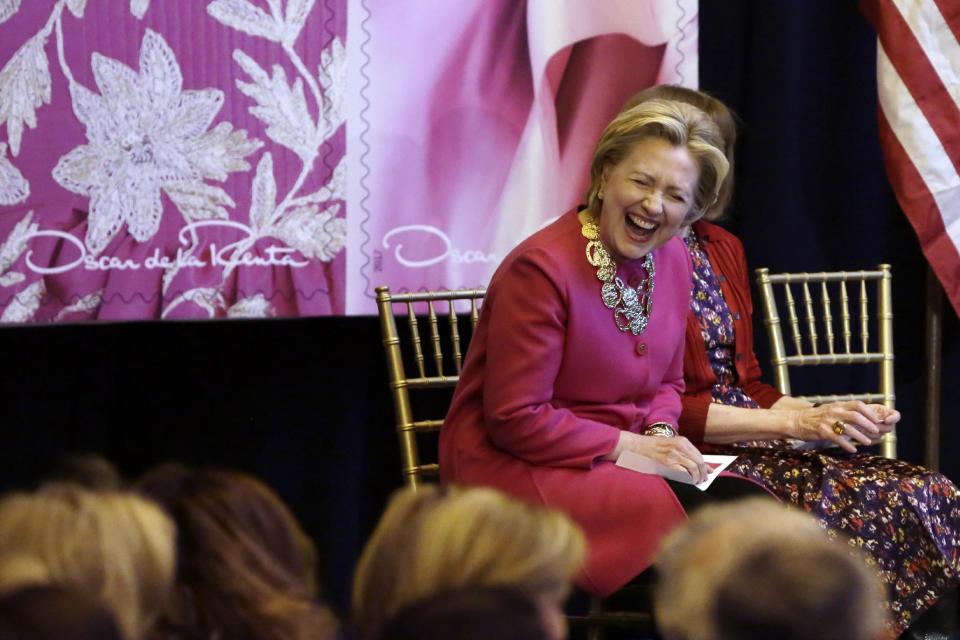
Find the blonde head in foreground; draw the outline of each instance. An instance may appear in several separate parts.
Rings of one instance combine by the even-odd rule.
[[[385,620],[406,606],[443,591],[474,586],[512,586],[534,598],[544,606],[559,607],[566,595],[570,581],[582,565],[586,543],[580,529],[563,514],[519,502],[493,489],[425,486],[416,491],[404,490],[395,493],[362,554],[356,570],[353,589],[354,614],[362,638],[374,637]]]
[[[878,640],[885,632],[884,594],[878,578],[864,554],[829,537],[812,516],[763,497],[706,507],[694,513],[689,522],[666,539],[655,562],[659,577],[654,599],[655,618],[664,640],[746,640],[775,637],[785,640],[808,637],[823,640]]]
[[[164,605],[173,581],[175,561],[175,530],[172,521],[154,504],[128,492],[96,492],[65,484],[45,487],[33,494],[23,493],[11,494],[0,500],[0,563],[18,568],[0,573],[0,591],[9,591],[31,583],[45,583],[69,587],[98,598],[111,609],[127,640],[137,640],[146,632]]]

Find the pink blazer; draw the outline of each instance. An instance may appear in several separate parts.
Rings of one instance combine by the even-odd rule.
[[[620,428],[638,431],[651,422],[666,421],[676,425],[682,408],[684,335],[691,288],[691,263],[683,242],[675,238],[654,252],[656,275],[650,324],[640,337],[618,331],[611,311],[600,300],[600,284],[585,257],[586,243],[574,210],[524,241],[507,256],[491,280],[480,321],[469,348],[464,369],[440,437],[440,471],[445,482],[494,486],[518,498],[567,512],[584,530],[588,540],[588,561],[578,581],[586,590],[602,595],[613,592],[649,566],[663,536],[686,518],[668,484],[658,477],[627,471],[599,458],[614,449]],[[620,265],[619,276],[634,284],[642,273],[639,262]]]

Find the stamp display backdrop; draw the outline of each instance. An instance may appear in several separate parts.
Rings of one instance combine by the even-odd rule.
[[[582,199],[590,154],[598,132],[630,94],[653,83],[697,84],[697,4],[695,0],[463,0],[452,2],[408,0],[0,0],[0,323],[311,316],[374,313],[373,287],[386,283],[399,290],[483,286],[507,251],[533,231]]]

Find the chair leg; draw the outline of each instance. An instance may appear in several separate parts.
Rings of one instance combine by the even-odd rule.
[[[602,626],[598,624],[589,624],[587,628],[587,640],[603,640],[604,635]],[[595,614],[602,613],[603,609],[603,602],[598,596],[591,596],[589,602],[589,614]]]

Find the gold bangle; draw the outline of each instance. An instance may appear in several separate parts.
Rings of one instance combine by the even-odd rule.
[[[645,428],[642,435],[661,437],[671,438],[676,436],[677,434],[676,430],[672,424],[661,421],[652,423]]]

